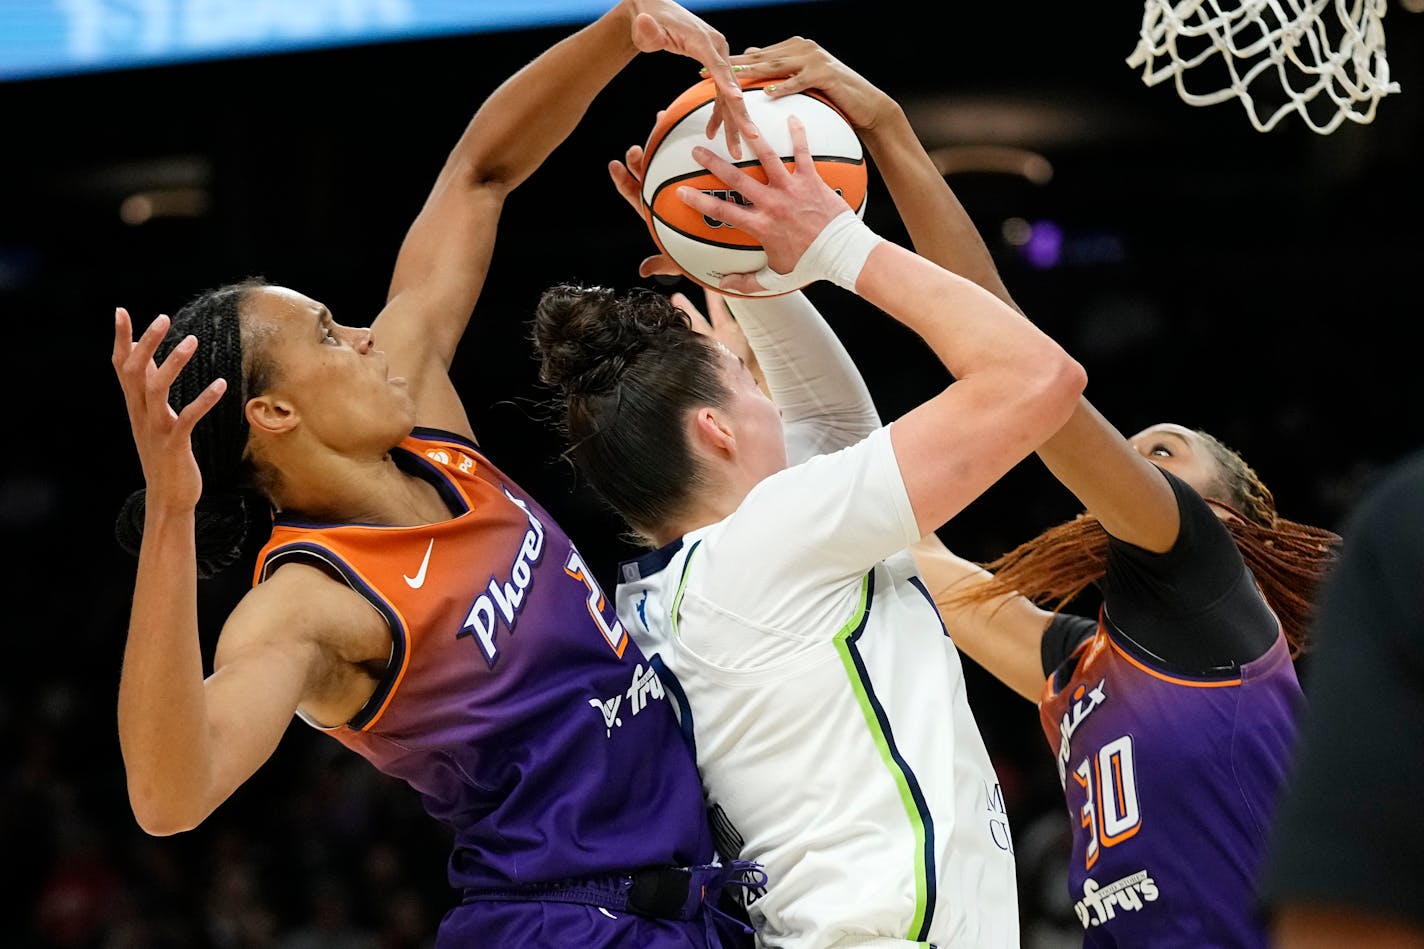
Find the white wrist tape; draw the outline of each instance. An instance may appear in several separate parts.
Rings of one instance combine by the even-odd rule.
[[[884,240],[872,231],[851,209],[847,209],[827,224],[802,255],[791,272],[782,275],[766,266],[754,275],[762,287],[772,292],[785,292],[799,289],[817,280],[826,279],[852,292],[870,252]]]

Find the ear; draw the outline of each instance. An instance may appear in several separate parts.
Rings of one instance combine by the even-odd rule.
[[[255,430],[276,434],[286,432],[296,428],[299,423],[299,416],[294,407],[284,399],[267,395],[251,398],[245,406],[245,414],[250,427]]]
[[[712,406],[702,406],[693,413],[691,424],[691,441],[694,448],[718,457],[729,458],[735,455],[737,447],[735,435],[725,414]]]

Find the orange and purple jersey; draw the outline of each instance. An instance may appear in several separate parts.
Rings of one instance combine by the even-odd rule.
[[[450,519],[419,526],[301,523],[278,517],[270,540],[259,554],[254,581],[261,582],[290,559],[322,565],[364,597],[385,619],[393,635],[389,666],[367,705],[350,722],[320,729],[418,791],[428,812],[455,830],[449,880],[457,888],[507,887],[647,866],[684,866],[711,862],[712,848],[698,775],[655,671],[623,629],[582,555],[545,510],[491,463],[471,441],[446,433],[417,428],[392,454],[402,469],[435,485],[452,512]]]
[[[1071,901],[1089,947],[1268,947],[1267,929],[1257,914],[1254,885],[1276,804],[1288,770],[1303,696],[1280,624],[1265,602],[1225,528],[1200,498],[1174,479],[1182,512],[1181,536],[1173,550],[1159,556],[1113,541],[1097,627],[1057,662],[1040,698],[1041,722],[1062,781],[1073,842],[1068,878]],[[1172,643],[1182,644],[1177,655],[1194,654],[1200,643],[1234,641],[1240,644],[1233,654],[1215,648],[1216,661],[1193,670],[1172,659]]]

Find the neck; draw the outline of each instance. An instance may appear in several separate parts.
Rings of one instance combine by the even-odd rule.
[[[329,523],[369,523],[390,526],[406,526],[431,523],[448,518],[451,512],[433,485],[418,477],[403,472],[388,453],[379,460],[364,462],[341,459],[309,467],[294,475],[285,475],[274,502],[280,512]]]
[[[652,532],[651,538],[656,547],[662,547],[690,532],[722,520],[734,513],[745,498],[748,491],[729,489],[699,497],[695,502],[677,516],[669,519]]]

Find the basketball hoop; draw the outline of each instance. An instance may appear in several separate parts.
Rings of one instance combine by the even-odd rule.
[[[1172,78],[1180,97],[1191,106],[1206,106],[1239,97],[1257,131],[1268,132],[1288,113],[1297,112],[1315,133],[1330,134],[1346,119],[1362,125],[1372,123],[1380,98],[1400,90],[1390,79],[1382,24],[1387,0],[1146,0],[1138,45],[1126,63],[1141,70],[1144,83],[1150,87]],[[1207,83],[1206,91],[1190,91],[1186,85],[1189,71],[1199,90]]]

